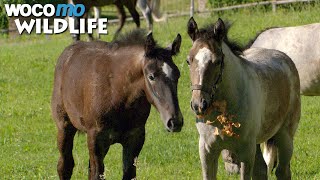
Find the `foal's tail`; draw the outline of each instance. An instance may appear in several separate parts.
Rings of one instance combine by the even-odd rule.
[[[267,165],[268,169],[268,174],[271,174],[274,168],[276,167],[277,163],[277,155],[278,153],[276,145],[275,147],[275,143],[274,139],[270,138],[267,142],[263,143],[263,157]]]

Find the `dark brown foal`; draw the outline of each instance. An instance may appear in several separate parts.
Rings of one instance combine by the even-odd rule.
[[[103,160],[108,151],[110,144],[119,143],[123,146],[123,179],[131,179],[136,177],[136,168],[133,163],[141,151],[145,138],[145,125],[152,104],[159,111],[161,118],[167,130],[171,132],[180,132],[183,125],[183,118],[179,107],[177,95],[177,85],[180,73],[172,58],[180,50],[181,38],[179,34],[169,48],[160,48],[155,42],[151,33],[145,38],[143,30],[135,30],[130,34],[111,43],[99,42],[78,42],[66,48],[59,58],[56,66],[52,102],[52,113],[58,129],[58,146],[60,153],[60,158],[58,164],[58,172],[60,179],[70,179],[74,165],[74,160],[72,156],[73,140],[76,131],[86,132],[90,158],[89,169],[89,179],[104,179],[104,167]]]

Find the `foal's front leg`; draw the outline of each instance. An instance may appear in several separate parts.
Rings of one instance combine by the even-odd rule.
[[[204,137],[200,136],[199,143],[199,151],[202,168],[202,170],[203,180],[216,180],[217,178],[218,161],[219,155],[221,150],[216,147],[212,147],[206,143]]]
[[[105,179],[104,174],[104,165],[103,160],[109,149],[110,145],[109,141],[106,138],[105,140],[106,134],[103,133],[105,132],[98,132],[97,130],[93,129],[87,132],[87,140],[89,152],[89,173],[88,175],[90,180],[98,180]]]
[[[72,172],[74,167],[74,159],[72,154],[74,135],[75,135],[77,130],[76,129],[70,122],[60,121],[59,122],[59,123],[63,123],[65,125],[58,124],[58,134],[57,138],[58,148],[60,152],[60,157],[58,162],[57,169],[59,176],[60,180],[64,180],[71,179]]]
[[[127,133],[125,138],[123,142],[121,143],[123,147],[123,180],[130,180],[136,178],[136,161],[145,141],[145,128],[143,127],[144,128],[139,128],[135,129],[130,132]]]
[[[256,144],[254,143],[250,143],[246,145],[244,145],[242,146],[241,151],[243,151],[238,153],[240,153],[241,165],[240,173],[241,175],[241,180],[251,180],[253,173],[254,164],[255,160],[256,148]]]

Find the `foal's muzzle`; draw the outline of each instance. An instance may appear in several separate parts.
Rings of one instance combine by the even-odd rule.
[[[205,114],[205,113],[208,108],[208,102],[204,99],[200,99],[202,100],[198,103],[193,101],[189,102],[191,103],[191,109],[198,115],[200,115]]]

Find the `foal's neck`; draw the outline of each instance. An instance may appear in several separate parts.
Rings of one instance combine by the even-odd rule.
[[[239,79],[237,77],[241,76],[242,75],[237,73],[241,73],[241,60],[238,56],[234,54],[227,44],[223,42],[222,45],[222,50],[225,56],[224,59],[224,79],[225,77],[227,81],[235,81]]]
[[[224,67],[221,84],[220,83],[219,89],[223,89],[220,91],[220,96],[223,98],[229,97],[230,98],[234,98],[234,96],[236,96],[237,92],[236,92],[239,87],[239,83],[243,82],[242,78],[243,72],[242,63],[240,58],[234,54],[227,44],[223,42],[222,45],[222,50],[224,54]]]
[[[143,70],[144,50],[143,50],[139,48],[138,49],[132,50],[133,53],[123,52],[119,52],[127,55],[123,58],[127,58],[127,63],[125,63],[127,68],[125,68],[123,74],[124,82],[124,87],[127,98],[127,103],[131,104],[130,103],[144,95],[145,82],[144,77]],[[125,48],[124,51],[126,51]]]

